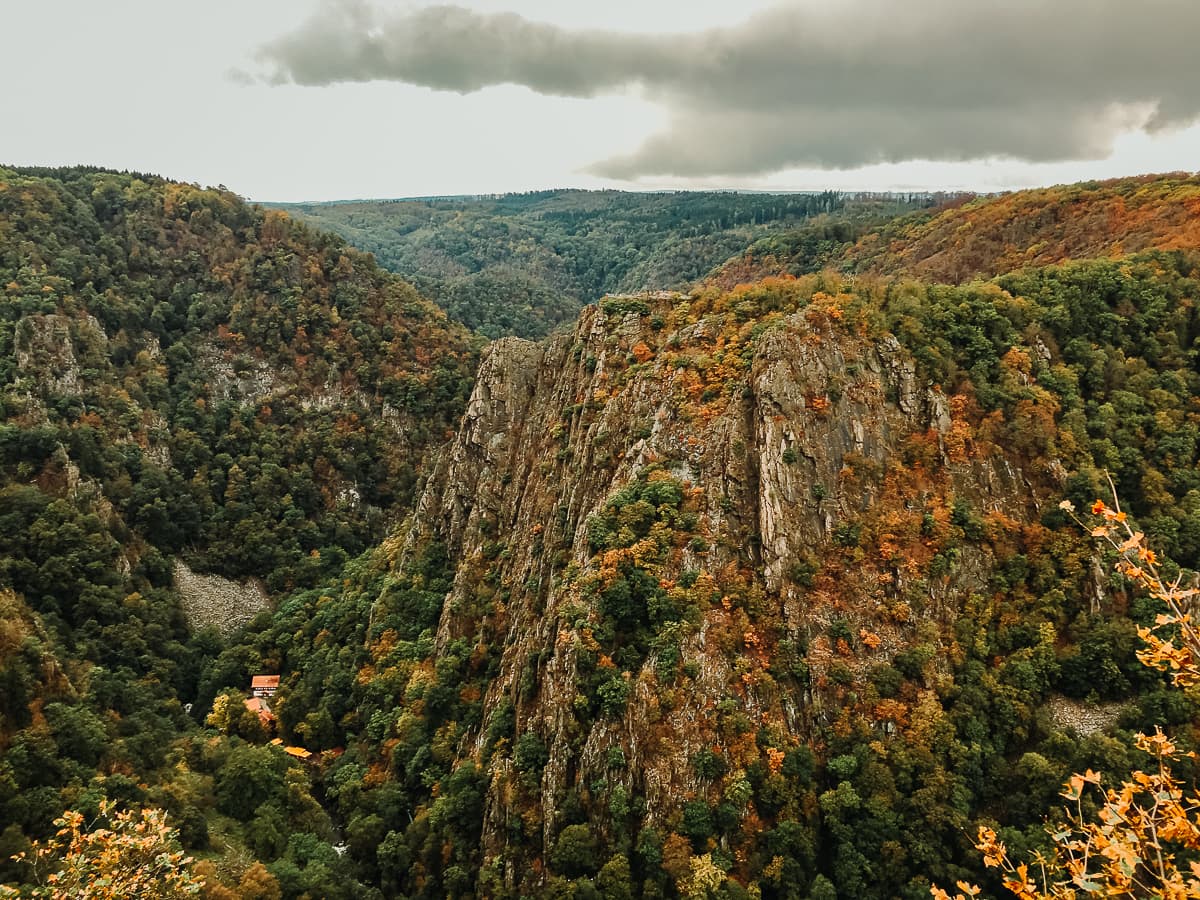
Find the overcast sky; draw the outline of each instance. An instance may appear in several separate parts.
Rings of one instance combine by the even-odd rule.
[[[202,184],[222,184],[257,200],[331,199],[509,191],[553,187],[817,189],[1002,189],[1129,174],[1200,169],[1200,56],[1193,48],[1200,25],[1199,0],[603,0],[461,0],[455,5],[394,0],[9,0],[4,4],[5,52],[0,55],[0,164],[88,164],[149,171]]]

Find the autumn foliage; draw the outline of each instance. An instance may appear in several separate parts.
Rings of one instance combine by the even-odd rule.
[[[55,823],[59,830],[51,839],[34,845],[30,852],[18,854],[18,859],[32,864],[37,883],[20,892],[0,885],[0,896],[43,898],[47,900],[123,900],[140,897],[168,900],[199,895],[202,882],[188,870],[193,860],[180,849],[177,833],[168,824],[165,812],[155,809],[117,811],[112,801],[102,801],[95,819],[89,821],[78,811],[68,811]]]
[[[934,215],[922,214],[900,218],[861,239],[846,255],[846,265],[855,269],[883,273],[905,272],[932,281],[957,283],[1031,267],[1058,264],[1071,259],[1117,258],[1153,249],[1170,250],[1200,248],[1200,178],[1179,174],[1082,183],[980,198],[965,204],[954,204]]]
[[[1083,896],[1200,898],[1200,795],[1173,772],[1172,765],[1183,759],[1195,760],[1195,752],[1184,752],[1158,727],[1153,735],[1138,734],[1136,747],[1156,760],[1153,771],[1136,771],[1115,787],[1103,789],[1100,773],[1089,770],[1071,776],[1060,795],[1068,801],[1066,824],[1047,826],[1055,849],[1051,858],[1036,854],[1031,863],[1015,860],[994,830],[980,826],[975,844],[987,867],[1000,870],[1004,887],[1021,900]],[[1087,527],[1092,535],[1119,552],[1118,571],[1165,605],[1167,611],[1158,615],[1153,628],[1141,627],[1138,634],[1147,645],[1137,656],[1146,666],[1168,672],[1176,686],[1186,690],[1200,685],[1200,640],[1187,606],[1197,590],[1182,587],[1182,576],[1167,582],[1154,551],[1145,546],[1145,535],[1135,529],[1124,512],[1097,499],[1090,510],[1097,523]],[[959,881],[955,900],[979,895],[978,887]],[[1087,794],[1099,794],[1099,811],[1090,817],[1085,810]],[[931,893],[939,900],[951,900],[952,895],[935,886]],[[1067,500],[1060,507],[1074,517],[1076,508]]]

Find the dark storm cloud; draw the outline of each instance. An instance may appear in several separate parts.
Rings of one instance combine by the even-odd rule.
[[[1133,127],[1161,130],[1188,125],[1200,116],[1200,54],[1193,48],[1200,25],[1199,0],[906,0],[846,0],[826,8],[790,3],[759,14],[738,26],[668,36],[556,27],[510,14],[488,15],[453,6],[434,6],[404,13],[387,13],[362,1],[330,3],[301,27],[262,48],[260,56],[270,82],[315,85],[357,81],[389,80],[463,93],[501,84],[518,84],[547,95],[581,97],[638,89],[670,110],[672,124],[629,156],[597,163],[593,171],[610,177],[752,175],[794,166],[839,168],[923,158],[948,161],[1001,156],[1036,162],[1104,157],[1118,134]]]

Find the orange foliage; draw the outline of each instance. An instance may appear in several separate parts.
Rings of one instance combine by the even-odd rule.
[[[883,699],[875,706],[874,713],[879,720],[893,722],[899,727],[906,727],[908,723],[908,705],[896,699]]]
[[[130,897],[176,898],[197,895],[202,883],[189,869],[193,860],[180,849],[176,832],[168,826],[165,812],[158,809],[116,811],[113,801],[102,800],[98,817],[89,824],[78,811],[68,811],[54,823],[60,828],[52,839],[32,845],[31,852],[18,854],[15,858],[32,864],[38,885],[35,896],[64,900],[123,900]],[[18,896],[10,889],[0,886],[0,896]]]
[[[882,642],[881,638],[876,634],[865,629],[860,629],[860,639],[865,646],[872,650],[878,649]]]
[[[866,237],[846,255],[851,266],[879,273],[905,272],[935,281],[956,283],[1001,274],[1023,267],[1056,264],[1064,260],[1112,257],[1155,249],[1184,249],[1200,247],[1200,177],[1181,174],[1170,176],[1149,176],[1031,190],[978,200],[946,210],[930,218],[904,220]]]

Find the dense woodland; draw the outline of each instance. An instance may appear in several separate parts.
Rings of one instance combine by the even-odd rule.
[[[504,865],[540,874],[542,897],[922,897],[963,877],[1000,891],[969,837],[985,823],[1021,854],[1049,844],[1042,827],[1068,774],[1094,768],[1117,779],[1148,762],[1131,735],[1162,726],[1187,750],[1196,746],[1197,698],[1138,661],[1137,625],[1152,624],[1162,606],[1126,580],[1057,502],[1088,508],[1113,486],[1168,568],[1200,569],[1200,241],[1195,240],[1194,178],[1142,179],[980,200],[871,229],[822,221],[748,245],[721,198],[664,198],[660,218],[607,194],[323,207],[350,227],[412,235],[370,247],[381,262],[427,279],[443,305],[455,280],[470,277],[496,294],[445,313],[341,239],[221,191],[101,170],[0,170],[0,882],[31,889],[61,858],[97,860],[84,837],[38,862],[10,858],[52,838],[64,810],[112,826],[114,846],[146,814],[164,852],[186,851],[176,895],[196,887],[204,897],[505,897]],[[787,330],[846,345],[894,337],[921,380],[952,400],[947,455],[961,469],[1009,454],[1046,501],[1040,516],[1020,522],[948,494],[936,439],[914,434],[883,472],[845,470],[841,485],[810,485],[813,503],[870,477],[888,485],[884,501],[786,572],[821,627],[802,644],[786,637],[778,601],[765,588],[748,534],[736,566],[674,573],[674,559],[708,551],[698,497],[666,459],[645,469],[587,518],[583,562],[568,564],[571,541],[550,522],[535,535],[497,534],[479,559],[455,560],[438,540],[411,541],[415,498],[464,409],[480,344],[454,316],[485,332],[539,333],[569,318],[592,291],[689,282],[718,262],[724,247],[738,257],[686,301],[608,301],[613,398],[656,364],[679,409],[701,427],[748,394],[754,349]],[[706,789],[653,817],[640,799],[593,782],[569,791],[552,834],[537,817],[537,784],[555,736],[517,727],[513,708],[483,702],[503,651],[494,626],[517,587],[499,577],[514,545],[527,539],[554,561],[555,586],[585,599],[568,637],[582,647],[572,728],[619,719],[630,701],[626,671],[649,666],[667,707],[694,692],[700,673],[677,649],[715,610],[738,679],[720,705],[713,747],[689,760]],[[176,555],[200,571],[262,578],[276,606],[231,639],[188,628],[169,570]],[[748,692],[825,709],[809,740],[794,743],[781,722],[752,720],[739,704]],[[276,734],[313,757],[290,757],[242,701],[253,673],[279,672]],[[835,212],[822,197],[744,197],[749,225]],[[1111,726],[1082,737],[1047,718],[1046,703],[1117,704]],[[864,611],[855,578],[885,574],[894,559],[916,566],[908,592]],[[975,558],[992,560],[982,588],[935,615],[927,598]],[[474,586],[471,634],[438,634],[446,596],[465,568]],[[493,788],[515,800],[499,860],[481,850],[482,811]],[[510,278],[561,301],[504,312]],[[563,433],[602,414],[609,397],[592,395],[563,411]],[[660,226],[673,237],[614,263],[614,248]],[[1001,238],[995,251],[958,238],[966,221]],[[601,455],[564,443],[549,467]],[[625,348],[622,323],[632,318],[653,335]],[[1035,223],[1052,222],[1060,241],[1049,248]],[[874,629],[903,637],[884,656]],[[532,658],[527,691],[535,691],[545,659]],[[462,262],[490,245],[499,262]],[[844,267],[900,273],[838,274]]]
[[[270,781],[288,768],[265,748],[172,743],[196,729],[183,707],[194,700],[221,641],[211,632],[189,633],[173,591],[169,559],[178,554],[203,571],[260,578],[275,595],[324,582],[385,536],[412,498],[423,452],[451,434],[468,391],[476,348],[469,336],[410,288],[340,242],[278,213],[249,207],[233,194],[141,176],[91,170],[0,170],[0,407],[0,574],[5,611],[0,670],[0,821],[4,878],[17,874],[8,858],[27,837],[44,837],[63,808],[93,809],[103,797],[163,806],[174,816],[189,846],[207,846],[205,819],[214,797],[253,798],[244,783],[214,784],[216,771]],[[300,779],[268,788],[282,802],[291,788],[314,829],[328,821]],[[159,771],[185,773],[169,783],[149,777]]]
[[[536,338],[573,321],[580,308],[608,293],[685,288],[759,237],[815,218],[861,229],[901,212],[934,205],[938,198],[923,196],[813,194],[678,193],[642,194],[607,191],[545,191],[488,198],[379,201],[281,206],[321,227],[336,231],[356,247],[371,252],[381,265],[411,280],[454,318],[492,339],[508,334]]]
[[[978,198],[948,198],[932,209],[895,217],[879,226],[857,223],[812,223],[793,230],[778,230],[755,241],[744,254],[729,261],[716,278],[727,285],[785,272],[796,275],[834,268],[848,272],[913,275],[929,281],[956,284],[1022,269],[1057,264],[1071,259],[1118,258],[1149,250],[1191,249],[1200,244],[1200,179],[1191,173],[1087,182]]]

